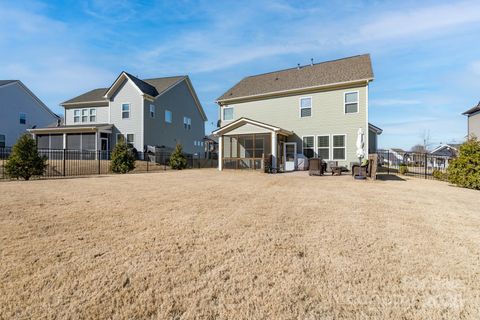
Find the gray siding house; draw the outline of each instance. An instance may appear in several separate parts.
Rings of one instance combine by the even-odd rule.
[[[110,87],[95,89],[64,102],[60,105],[65,109],[65,122],[63,126],[54,128],[37,128],[29,131],[36,136],[39,147],[44,147],[52,149],[95,150],[107,151],[112,149],[118,141],[123,140],[139,151],[144,151],[147,146],[162,146],[172,150],[177,143],[183,146],[184,152],[192,154],[203,154],[203,140],[205,133],[204,124],[207,118],[195,92],[188,76],[181,76],[147,79],[142,80],[126,72],[122,72]]]
[[[54,113],[36,96],[19,80],[0,80],[0,148],[12,146],[22,134],[27,133],[27,129],[43,126],[56,125],[60,118]]]
[[[470,138],[477,137],[475,138],[480,139],[480,101],[477,105],[470,109],[464,112],[463,115],[465,115],[468,117],[467,122],[467,136]]]
[[[377,146],[377,136],[383,130],[370,124],[368,114],[368,87],[373,78],[370,56],[366,54],[342,59],[314,64],[247,77],[243,79],[216,100],[219,107],[219,128],[212,133],[219,137],[219,169],[230,168],[262,169],[265,157],[272,155],[272,168],[284,171],[297,170],[301,158],[319,157],[327,161],[335,161],[339,165],[349,167],[351,162],[359,161],[356,155],[356,141],[358,129],[362,128],[365,133],[365,151],[374,152]]]

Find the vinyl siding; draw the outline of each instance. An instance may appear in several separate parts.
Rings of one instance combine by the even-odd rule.
[[[468,135],[470,136],[474,136],[478,138],[480,138],[480,112],[477,113],[472,115],[468,117]]]
[[[80,106],[65,108],[65,125],[81,125],[79,124],[85,125],[90,124],[109,123],[109,109],[108,105],[104,106],[92,106],[78,105]],[[74,110],[81,110],[83,109],[96,109],[96,121],[94,122],[87,121],[82,123],[80,117],[80,122],[76,123],[74,121]]]
[[[6,135],[6,146],[13,146],[19,137],[28,131],[25,130],[34,127],[32,126],[43,127],[56,124],[57,118],[48,111],[18,83],[12,83],[0,87],[0,134]],[[19,119],[19,113],[26,113],[26,124],[20,124]]]
[[[368,94],[368,86],[357,86],[344,88],[305,94],[232,104],[234,108],[234,120],[244,117],[282,128],[293,132],[294,134],[288,138],[288,142],[296,142],[298,154],[302,152],[302,137],[315,135],[315,147],[317,143],[316,135],[325,135],[346,134],[346,161],[339,161],[339,164],[349,166],[350,162],[359,161],[356,157],[356,140],[358,128],[362,128],[364,132],[368,132],[367,98]],[[352,91],[359,91],[359,104],[358,113],[344,114],[344,93]],[[312,116],[303,118],[300,117],[300,101],[301,97],[312,97]],[[221,121],[222,127],[232,121]],[[332,137],[329,144],[332,145]]]
[[[116,143],[116,139],[117,133],[125,134],[134,134],[134,147],[139,151],[144,151],[143,132],[144,100],[138,89],[136,87],[131,81],[125,81],[113,96],[110,102],[110,123],[114,124],[112,131],[112,139],[111,150]],[[130,103],[130,118],[126,119],[122,119],[122,103]]]
[[[144,107],[145,145],[150,145],[165,146],[169,148],[174,148],[177,143],[182,144],[184,152],[192,154],[197,153],[203,156],[204,152],[204,147],[198,146],[194,146],[194,141],[202,141],[205,136],[205,124],[187,85],[184,80],[161,95],[152,102],[145,100]],[[172,111],[172,123],[165,123],[165,110]],[[191,118],[191,129],[187,131],[184,127],[184,117]],[[155,118],[150,118],[150,104],[155,105]]]

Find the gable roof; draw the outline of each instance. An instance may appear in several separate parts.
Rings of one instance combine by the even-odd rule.
[[[373,73],[369,54],[364,54],[315,64],[271,72],[247,77],[243,79],[217,99],[217,102],[256,96],[260,96],[288,91],[314,88],[331,85],[341,84],[358,81],[369,81],[373,80]]]
[[[108,101],[104,98],[105,92],[106,92],[108,88],[97,88],[99,89],[94,89],[62,103],[60,104],[62,105],[79,103],[92,102],[106,102]]]
[[[465,115],[470,115],[472,114],[480,111],[480,101],[477,105],[466,111],[461,114]]]
[[[231,131],[246,124],[250,124],[258,127],[263,128],[288,136],[294,134],[290,131],[273,125],[268,124],[258,121],[243,117],[242,117],[228,124],[213,131],[211,135],[217,136]]]
[[[55,119],[60,119],[60,117],[56,114],[35,95],[22,81],[18,80],[0,80],[0,86],[6,85],[12,83],[16,83],[29,95],[39,104],[41,108],[42,108],[50,114]]]
[[[159,93],[156,88],[152,85],[130,74],[126,72],[124,72],[142,92],[143,93],[148,95],[152,97],[156,97]]]

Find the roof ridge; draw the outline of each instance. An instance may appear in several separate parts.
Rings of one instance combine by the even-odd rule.
[[[188,75],[180,75],[176,76],[171,76],[163,77],[151,78],[139,79],[145,81],[149,80],[164,79],[173,78],[188,77]]]
[[[314,63],[313,66],[315,66],[327,63],[335,62],[343,60],[355,58],[365,56],[370,56],[369,52],[364,54],[362,54],[351,56],[335,59],[325,61],[317,62],[319,63]],[[259,76],[263,75],[272,74],[285,71],[296,69],[299,67],[297,65],[296,67],[292,67],[263,73],[253,75],[244,77],[242,80],[248,78]],[[311,64],[305,64],[307,65],[302,65],[301,64],[300,69],[307,67],[312,66]]]

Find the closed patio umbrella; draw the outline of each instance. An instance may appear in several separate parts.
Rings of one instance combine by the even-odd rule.
[[[360,176],[355,176],[355,178],[360,179],[364,179],[367,177],[362,176],[362,172],[361,167],[362,160],[365,156],[364,144],[364,133],[362,128],[359,128],[357,133],[356,148],[357,146],[356,154],[359,159],[360,164],[359,175]]]

